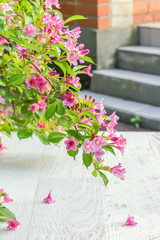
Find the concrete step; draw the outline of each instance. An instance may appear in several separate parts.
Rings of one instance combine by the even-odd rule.
[[[160,76],[129,71],[125,70],[117,69],[107,69],[103,70],[97,70],[93,71],[93,76],[91,82],[90,90],[94,92],[105,94],[130,100],[132,100],[148,104],[160,106]]]
[[[160,107],[158,107],[150,105],[132,101],[122,99],[122,98],[113,97],[106,95],[102,94],[98,94],[87,90],[85,90],[81,92],[84,95],[91,96],[96,99],[96,102],[100,101],[103,97],[104,100],[103,103],[105,108],[107,112],[107,114],[111,114],[113,111],[117,111],[117,115],[120,117],[120,121],[128,123],[130,123],[130,119],[136,115],[140,116],[141,120],[141,125],[142,127],[160,131]]]
[[[124,69],[132,71],[147,73],[153,74],[160,75],[160,48],[153,47],[137,46],[128,46],[126,47],[122,47],[117,50],[117,67],[121,69]]]
[[[141,24],[138,26],[139,34],[139,44],[145,46],[160,47],[160,22],[152,22],[154,23],[149,23]]]

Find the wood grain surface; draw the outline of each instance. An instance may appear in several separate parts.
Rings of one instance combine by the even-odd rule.
[[[123,133],[127,140],[127,146],[124,157],[117,151],[117,157],[112,156],[110,153],[105,156],[105,162],[110,166],[116,166],[120,161],[127,171],[125,181],[120,180],[109,174],[109,185],[105,188],[100,178],[94,178],[91,173],[93,168],[87,170],[82,163],[81,152],[75,161],[67,155],[64,144],[60,144],[60,147],[50,146],[45,146],[36,138],[19,141],[15,134],[11,139],[3,136],[3,144],[9,148],[0,153],[0,188],[4,188],[15,201],[5,205],[15,212],[18,220],[21,224],[15,232],[6,230],[7,224],[3,222],[0,226],[0,240],[160,240],[160,132],[125,132]],[[133,215],[138,223],[136,227],[128,226],[122,226],[126,221],[128,214]],[[48,194],[52,188],[52,195],[56,202],[55,204],[44,204],[43,200]]]

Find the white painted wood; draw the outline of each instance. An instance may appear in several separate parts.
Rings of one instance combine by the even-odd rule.
[[[0,187],[5,189],[15,201],[7,206],[16,213],[17,218],[21,223],[16,232],[6,231],[6,223],[0,224],[0,240],[142,240],[160,239],[160,132],[125,132],[124,134],[128,142],[126,151],[124,157],[117,151],[117,158],[109,154],[105,156],[105,161],[108,165],[113,166],[121,162],[127,171],[125,181],[121,181],[113,176],[108,175],[110,182],[106,189],[100,179],[96,179],[91,175],[91,171],[86,169],[82,164],[81,152],[76,161],[67,156],[64,145],[60,147],[48,146],[43,146],[36,137],[32,141],[28,140],[19,141],[15,135],[12,139],[4,138],[4,144],[9,149],[0,153]],[[134,227],[122,227],[129,213],[134,216],[139,225]],[[43,198],[48,195],[50,188],[52,189],[52,194],[57,203],[49,205],[43,203]]]

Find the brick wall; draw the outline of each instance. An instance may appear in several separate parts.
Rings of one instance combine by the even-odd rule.
[[[88,18],[87,20],[80,20],[78,21],[78,25],[84,27],[99,29],[105,29],[109,28],[110,24],[109,23],[109,0],[60,0],[61,7],[61,11],[63,12],[65,18],[66,18],[72,15],[76,15],[79,14],[84,16]]]
[[[160,21],[160,0],[132,0],[134,1],[133,8],[133,23],[136,24],[149,22]]]
[[[160,21],[160,0],[60,0],[61,7],[61,11],[63,12],[65,19],[72,15],[80,14],[88,18],[87,20],[80,20],[77,22],[73,22],[70,24],[77,24],[78,26],[90,28],[95,29],[106,29],[120,27],[130,26],[136,24],[156,21]]]

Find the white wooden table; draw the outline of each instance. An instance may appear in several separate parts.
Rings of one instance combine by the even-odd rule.
[[[11,140],[3,136],[4,145],[9,149],[0,153],[0,188],[4,188],[15,201],[7,205],[15,213],[18,220],[21,224],[15,232],[6,230],[6,223],[0,224],[0,240],[105,240],[160,240],[160,133],[146,132],[125,132],[124,135],[127,139],[128,143],[124,158],[118,153],[116,158],[109,153],[104,160],[112,166],[122,162],[127,171],[125,181],[121,181],[113,176],[109,175],[110,182],[106,189],[99,178],[95,179],[82,163],[81,156],[75,161],[67,156],[64,146],[59,147],[49,146],[43,146],[38,139],[19,141],[15,135]],[[135,226],[122,227],[129,213],[134,216],[139,225]],[[48,194],[51,187],[52,194],[57,203],[49,205],[42,202]]]

